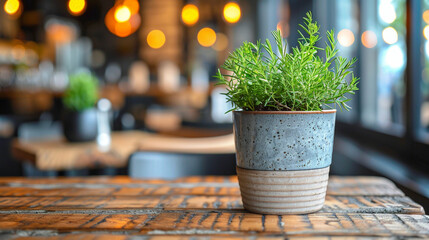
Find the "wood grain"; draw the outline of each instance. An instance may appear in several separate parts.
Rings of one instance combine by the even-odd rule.
[[[323,209],[317,213],[302,215],[262,215],[249,213],[243,209],[236,177],[188,177],[172,181],[131,179],[127,177],[102,177],[46,179],[0,178],[0,239],[77,239],[132,239],[137,236],[141,239],[333,239],[417,238],[415,239],[429,238],[429,216],[424,215],[423,208],[406,196],[389,180],[376,177],[331,177],[329,181],[328,194]]]
[[[58,194],[61,196],[76,196],[123,195],[163,195],[167,193],[183,195],[195,194],[208,195],[230,195],[239,196],[238,182],[236,176],[224,176],[190,177],[182,178],[172,181],[131,179],[127,177],[116,176],[118,177],[107,177],[67,178],[43,179],[7,178],[0,178],[0,196],[22,196],[26,195],[47,196]],[[329,179],[327,195],[367,196],[404,196],[404,193],[400,190],[390,181],[384,178],[375,177],[342,177],[340,178],[334,176]],[[337,179],[344,180],[344,184]],[[95,187],[99,191],[93,191]]]
[[[383,240],[390,240],[395,239],[390,237],[381,237],[359,236],[310,236],[312,237],[301,236],[273,235],[275,236],[265,235],[260,237],[250,236],[242,236],[229,234],[228,236],[195,235],[172,235],[150,236],[139,236],[138,240],[222,240],[226,239],[231,240],[252,240],[256,239],[263,240],[282,240],[286,239],[291,240],[358,240],[370,240],[374,239]],[[81,234],[62,234],[48,237],[44,236],[19,237],[14,239],[19,240],[38,240],[42,239],[53,240],[68,240],[72,239],[89,240],[136,240],[136,236],[123,235],[95,234],[79,233]],[[410,237],[409,239],[422,239],[415,237]]]
[[[429,217],[424,215],[384,214],[370,214],[318,213],[306,215],[285,215],[281,216],[244,213],[207,212],[191,212],[175,211],[149,212],[145,213],[136,211],[127,214],[110,212],[102,213],[71,213],[67,212],[3,214],[0,215],[0,233],[11,233],[10,229],[20,229],[25,230],[42,229],[60,232],[81,231],[105,231],[148,234],[153,235],[184,234],[228,234],[232,233],[243,234],[250,232],[261,234],[277,234],[286,233],[290,235],[324,235],[322,234],[352,236],[356,235],[367,236],[390,236],[394,235],[409,236],[425,235],[429,238]]]
[[[142,196],[131,196],[89,197],[85,196],[77,197],[4,197],[0,198],[0,213],[4,213],[8,210],[19,212],[18,210],[45,210],[49,211],[58,210],[92,210],[113,209],[117,210],[124,209],[153,209],[176,210],[219,210],[239,212],[245,212],[240,196],[210,196],[188,195],[167,195],[161,198],[158,196]],[[325,203],[321,212],[352,213],[395,213],[422,214],[423,210],[421,206],[415,203],[407,197],[401,196],[388,197],[366,196],[327,196]]]

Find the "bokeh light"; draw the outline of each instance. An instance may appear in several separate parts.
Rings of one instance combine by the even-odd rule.
[[[128,6],[122,5],[116,8],[114,15],[116,21],[120,23],[128,21],[131,17],[131,11]]]
[[[165,34],[160,30],[151,30],[147,36],[147,42],[150,47],[154,49],[156,49],[160,48],[165,44],[166,40]]]
[[[222,33],[217,33],[216,36],[216,40],[213,46],[211,47],[217,51],[223,51],[228,47],[229,43],[228,37],[224,34]]]
[[[429,41],[429,25],[426,25],[423,30],[423,35],[427,41],[428,39]]]
[[[425,23],[429,24],[429,10],[425,10],[423,13],[422,17],[425,22]]]
[[[279,30],[280,30],[281,35],[283,38],[287,38],[288,37],[290,33],[290,29],[289,24],[290,23],[286,22],[279,21],[276,26],[276,29]]]
[[[213,45],[216,41],[216,34],[214,30],[210,28],[207,27],[202,29],[198,32],[197,39],[200,45],[204,47],[209,47]]]
[[[405,55],[403,49],[397,44],[391,46],[386,50],[385,57],[385,62],[387,65],[388,66],[393,69],[398,69],[402,68],[405,64]]]
[[[122,3],[123,6],[127,6],[129,9],[131,13],[131,15],[136,14],[138,13],[139,9],[139,4],[138,0],[124,0]]]
[[[82,15],[86,8],[87,2],[86,4],[86,0],[69,0],[68,3],[68,9],[69,13],[75,16],[77,16]]]
[[[280,31],[281,36],[283,37],[283,29],[282,31],[283,26],[282,22],[278,22],[276,26],[276,30]]]
[[[224,7],[223,13],[224,17],[225,20],[230,23],[235,23],[239,21],[241,17],[241,11],[240,7],[237,3],[233,2],[228,2]]]
[[[19,0],[7,0],[4,5],[4,9],[7,14],[12,15],[16,14],[19,11],[20,7],[21,4]]]
[[[384,41],[388,44],[393,44],[397,42],[398,40],[398,32],[392,27],[386,27],[382,32],[382,37]]]
[[[137,4],[132,4],[137,0],[125,0],[121,5],[117,5],[111,8],[108,12],[105,17],[105,23],[108,30],[117,36],[122,37],[126,37],[130,35],[136,31],[140,25],[141,21],[140,15],[138,13],[139,6],[137,1]],[[115,14],[117,9],[126,6],[130,11],[130,15],[131,15],[127,21],[120,22],[116,20]]]
[[[352,31],[348,29],[343,29],[337,34],[338,41],[342,46],[347,47],[351,46],[354,43],[355,39],[354,35]]]
[[[361,38],[362,45],[366,47],[367,48],[372,48],[376,46],[377,42],[377,37],[375,33],[372,31],[368,30],[364,32],[363,31]]]
[[[46,31],[47,41],[56,45],[59,44],[59,45],[67,43],[69,43],[75,40],[77,36],[77,30],[75,26],[71,25],[64,24],[60,22],[53,20],[49,21],[48,20],[45,27]]]
[[[132,31],[132,26],[130,22],[129,21],[125,21],[125,22],[116,23],[115,26],[115,34],[120,37],[124,37],[129,36]]]
[[[380,4],[379,9],[379,15],[382,21],[389,24],[395,21],[397,17],[396,13],[395,8],[391,3],[386,3],[384,4]]]
[[[191,26],[198,22],[199,18],[199,12],[198,7],[193,4],[188,4],[183,7],[181,15],[182,16],[182,20],[186,25]]]

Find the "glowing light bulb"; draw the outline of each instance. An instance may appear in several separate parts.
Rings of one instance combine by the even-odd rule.
[[[141,21],[140,16],[139,14],[131,14],[131,16],[129,20],[124,22],[118,22],[116,18],[115,17],[115,13],[118,7],[114,6],[107,13],[105,17],[105,24],[108,30],[112,33],[119,37],[126,37],[130,35],[136,31],[140,25]],[[128,0],[124,0],[124,5],[127,1]]]
[[[347,47],[351,46],[354,43],[355,39],[354,35],[352,31],[348,29],[344,29],[340,31],[337,36],[338,40],[338,41],[342,46]]]
[[[427,11],[424,11],[422,17],[425,22],[425,23],[429,24],[429,10],[425,10]]]
[[[4,5],[4,9],[7,14],[12,15],[13,15],[18,12],[18,11],[20,7],[20,1],[18,0],[7,0]]]
[[[198,32],[197,39],[200,45],[204,47],[209,47],[213,45],[216,41],[216,34],[214,30],[210,28],[207,27],[202,29]]]
[[[124,6],[118,6],[115,11],[114,16],[116,21],[120,23],[123,22],[125,22],[129,20],[131,16],[131,12],[129,8],[128,7],[123,5]]]
[[[389,67],[393,69],[399,69],[403,67],[405,63],[405,56],[404,51],[398,44],[394,44],[396,45],[388,46],[390,47],[386,50],[384,58],[385,58],[385,64]]]
[[[381,20],[389,24],[396,20],[397,16],[396,14],[395,7],[390,3],[383,3],[385,4],[381,4],[379,8],[379,15]]]
[[[166,39],[165,34],[160,30],[154,30],[150,31],[147,37],[147,42],[150,47],[154,49],[158,49],[162,47],[165,43]]]
[[[195,24],[199,19],[199,11],[197,7],[193,4],[188,4],[184,6],[182,10],[182,20],[186,25],[191,26]]]
[[[372,31],[368,30],[364,32],[363,32],[361,37],[362,45],[366,47],[367,48],[372,48],[376,46],[377,42],[377,37],[375,33]]]
[[[240,7],[237,3],[233,2],[228,2],[224,7],[223,14],[226,21],[230,23],[235,23],[239,21],[241,17],[241,11]]]
[[[68,5],[68,9],[70,14],[77,16],[83,14],[84,11],[86,7],[86,1],[84,0],[69,0]]]
[[[386,27],[382,32],[382,37],[384,41],[388,44],[393,44],[397,42],[398,40],[398,32],[392,27]]]
[[[428,39],[429,41],[429,25],[426,25],[423,30],[423,35],[427,41]]]

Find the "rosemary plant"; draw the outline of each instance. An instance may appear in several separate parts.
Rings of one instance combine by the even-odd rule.
[[[229,55],[222,67],[230,73],[222,74],[219,69],[216,76],[219,80],[219,84],[225,84],[227,88],[226,96],[228,101],[232,103],[233,107],[230,111],[240,109],[247,111],[315,111],[322,110],[324,106],[338,105],[340,109],[351,109],[346,103],[350,100],[346,95],[348,93],[353,94],[357,89],[358,78],[354,76],[351,69],[357,58],[349,60],[337,55],[338,51],[333,30],[327,32],[328,41],[325,48],[316,47],[316,43],[321,39],[319,35],[319,25],[313,21],[311,12],[308,12],[304,18],[304,25],[299,25],[306,33],[306,37],[300,30],[299,46],[292,49],[291,53],[287,52],[286,44],[278,30],[272,32],[279,53],[274,52],[272,45],[268,39],[263,44],[259,41],[255,44],[250,42],[246,42]],[[326,57],[321,58],[318,54],[321,50]],[[350,83],[346,79],[347,75],[351,75]]]

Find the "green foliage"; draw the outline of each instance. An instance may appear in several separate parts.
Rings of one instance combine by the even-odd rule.
[[[79,73],[71,76],[70,79],[69,86],[64,95],[63,100],[65,106],[71,110],[76,111],[81,111],[93,107],[98,98],[98,81],[95,77],[88,73]]]
[[[245,111],[313,111],[322,110],[323,106],[331,106],[328,104],[335,104],[341,108],[350,109],[346,102],[350,100],[344,95],[348,93],[353,94],[357,87],[358,78],[354,76],[351,69],[357,58],[348,61],[345,57],[337,56],[336,42],[333,30],[327,32],[328,42],[325,48],[320,48],[315,45],[320,39],[318,31],[319,27],[317,22],[313,22],[311,11],[304,19],[304,25],[300,25],[305,32],[307,37],[300,31],[299,47],[292,48],[291,53],[287,52],[286,45],[279,31],[272,32],[279,54],[274,53],[271,43],[268,39],[262,44],[259,40],[256,44],[249,42],[245,42],[228,57],[222,67],[230,74],[222,74],[219,69],[216,76],[219,80],[219,84],[225,84],[228,92],[226,94],[227,100],[233,104],[233,110],[241,109]],[[318,51],[324,51],[325,58],[318,57]],[[347,83],[346,78],[350,73],[351,81]]]

